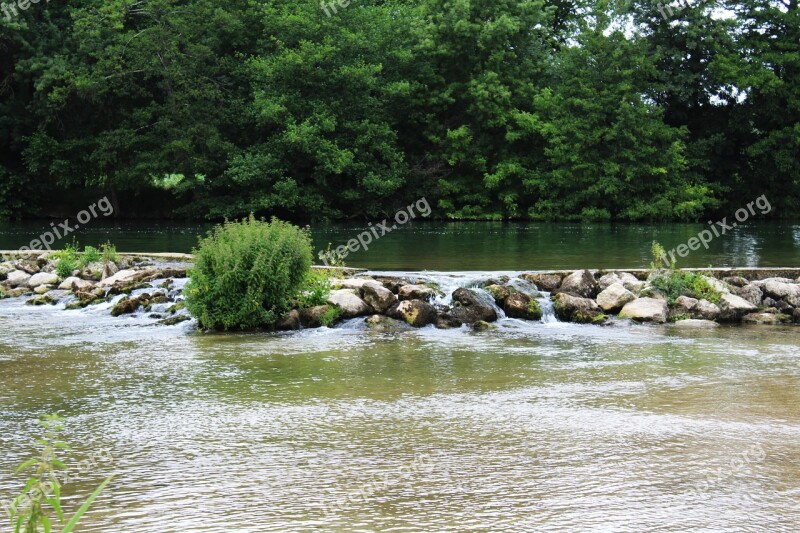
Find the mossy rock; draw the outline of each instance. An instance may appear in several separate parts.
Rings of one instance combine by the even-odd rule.
[[[191,317],[184,315],[176,315],[178,316],[169,317],[165,319],[159,321],[158,324],[162,325],[169,326],[175,325],[183,322],[191,320]]]
[[[50,295],[44,294],[28,300],[26,302],[27,305],[39,306],[48,305],[53,305],[57,302]]]

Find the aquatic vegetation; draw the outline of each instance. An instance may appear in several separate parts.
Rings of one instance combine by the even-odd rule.
[[[253,329],[272,326],[289,307],[307,278],[312,261],[312,245],[308,231],[274,218],[270,223],[252,216],[239,222],[226,222],[208,234],[194,251],[195,261],[186,290],[186,304],[189,311],[196,317],[203,328],[214,330]]]
[[[15,498],[10,509],[14,533],[37,533],[42,530],[46,533],[50,533],[54,520],[64,523],[65,517],[62,509],[61,494],[61,485],[56,471],[66,469],[66,465],[56,457],[57,450],[68,450],[69,446],[58,438],[58,433],[63,430],[62,420],[57,414],[43,416],[38,422],[44,429],[44,436],[36,442],[42,446],[41,454],[22,463],[16,473],[28,470],[33,470],[20,495]],[[69,533],[73,531],[82,517],[88,510],[94,501],[115,476],[111,475],[100,484],[61,530],[61,533]]]

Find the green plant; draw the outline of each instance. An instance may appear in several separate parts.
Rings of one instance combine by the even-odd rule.
[[[36,441],[42,446],[41,455],[27,460],[17,469],[17,473],[30,469],[34,472],[27,481],[21,494],[15,498],[11,506],[11,519],[15,533],[38,533],[41,529],[46,533],[50,533],[52,529],[52,511],[58,520],[63,523],[65,519],[61,503],[61,487],[55,470],[67,468],[55,455],[58,449],[69,449],[68,445],[57,438],[59,432],[63,430],[62,420],[57,414],[43,416],[38,423],[44,427],[44,437]],[[71,533],[95,500],[115,476],[110,476],[100,484],[61,530],[61,533]],[[45,506],[49,506],[51,512]]]
[[[100,251],[102,255],[102,259],[103,263],[111,262],[116,263],[120,261],[120,257],[116,249],[115,245],[112,245],[109,241],[104,244],[100,245]]]
[[[715,288],[703,276],[693,273],[678,271],[669,271],[650,276],[649,282],[652,287],[664,294],[670,304],[674,304],[677,298],[682,295],[700,299],[705,299],[713,303],[719,303],[722,294]]]
[[[297,305],[304,308],[324,305],[327,301],[330,295],[331,287],[331,280],[327,273],[320,270],[310,269],[307,274],[304,280],[297,298]]]
[[[97,248],[90,246],[86,246],[80,258],[79,265],[81,270],[85,269],[88,265],[95,262],[99,262],[103,259],[103,255]],[[114,250],[115,254],[117,252]]]
[[[653,259],[651,263],[651,270],[657,271],[662,269],[662,265],[669,265],[669,268],[673,270],[676,268],[676,262],[674,258],[669,262],[667,260],[667,253],[663,246],[656,241],[653,241],[651,248],[651,252]]]
[[[324,327],[329,327],[335,323],[340,318],[342,313],[340,308],[336,306],[331,306],[320,318],[320,322]]]
[[[57,251],[52,254],[52,257],[58,260],[56,267],[56,274],[62,278],[64,278],[71,276],[73,271],[78,267],[78,250],[79,248],[77,242],[73,242],[72,244],[68,245],[62,250]]]
[[[217,227],[202,240],[194,251],[195,260],[186,289],[186,304],[188,309],[198,320],[202,327],[214,330],[253,329],[272,325],[290,306],[308,275],[312,260],[311,238],[307,231],[274,218],[268,223],[252,216],[239,222],[229,222]]]

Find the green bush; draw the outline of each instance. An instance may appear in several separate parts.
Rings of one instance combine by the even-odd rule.
[[[102,257],[102,260],[104,264],[108,262],[116,263],[120,261],[120,257],[116,249],[115,245],[112,245],[109,241],[107,243],[100,245]]]
[[[59,277],[64,278],[71,276],[73,271],[78,267],[78,252],[79,248],[76,242],[67,246],[62,250],[57,251],[52,254],[52,257],[58,260],[56,267],[56,273]]]
[[[698,274],[679,271],[666,271],[652,276],[649,281],[652,287],[663,293],[670,304],[674,304],[677,298],[682,295],[700,299],[705,299],[713,303],[719,303],[722,294],[714,288],[708,281]]]
[[[317,270],[309,270],[304,280],[297,298],[297,303],[299,307],[305,308],[323,305],[326,303],[330,295],[331,287],[331,281],[329,276],[324,272]]]
[[[85,269],[90,263],[98,262],[102,260],[103,256],[97,248],[90,246],[86,246],[82,255],[81,255],[79,263],[81,270]]]
[[[190,280],[186,290],[186,306],[203,328],[217,330],[240,329],[246,330],[272,326],[298,294],[308,274],[312,261],[312,247],[309,233],[297,227],[273,218],[270,223],[251,217],[240,222],[227,222],[222,226],[218,226],[203,239],[194,253],[194,266],[190,272]]]

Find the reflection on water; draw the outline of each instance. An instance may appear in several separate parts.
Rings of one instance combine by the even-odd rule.
[[[197,335],[188,326],[146,327],[137,319],[117,319],[2,303],[0,315],[0,498],[9,497],[21,482],[11,470],[28,453],[37,430],[31,421],[39,413],[59,411],[69,418],[66,437],[75,446],[76,461],[106,447],[114,459],[93,476],[65,488],[72,509],[108,472],[118,476],[85,521],[85,532],[246,531],[738,531],[797,531],[800,526],[800,390],[798,330],[790,327],[732,328],[688,332],[669,327],[538,324],[507,320],[494,332],[420,330],[393,334],[342,328],[283,334]]]
[[[538,223],[466,222],[415,222],[400,227],[369,245],[368,249],[349,254],[346,259],[347,265],[386,270],[537,270],[593,268],[646,268],[651,260],[650,248],[653,240],[661,242],[667,250],[674,249],[708,227],[704,224],[657,224]],[[788,222],[767,222],[757,221],[731,230],[710,242],[708,250],[702,248],[679,260],[679,265],[688,267],[729,266],[751,267],[758,266],[800,266],[800,225]],[[95,244],[111,240],[123,252],[189,252],[197,243],[197,238],[210,229],[211,225],[167,223],[109,225],[107,220],[98,220],[78,231],[76,238],[83,244]],[[14,249],[28,244],[50,225],[45,222],[29,222],[24,224],[0,224],[0,249]],[[316,251],[323,251],[331,243],[333,248],[346,243],[368,228],[365,223],[360,225],[315,226],[312,230]]]

